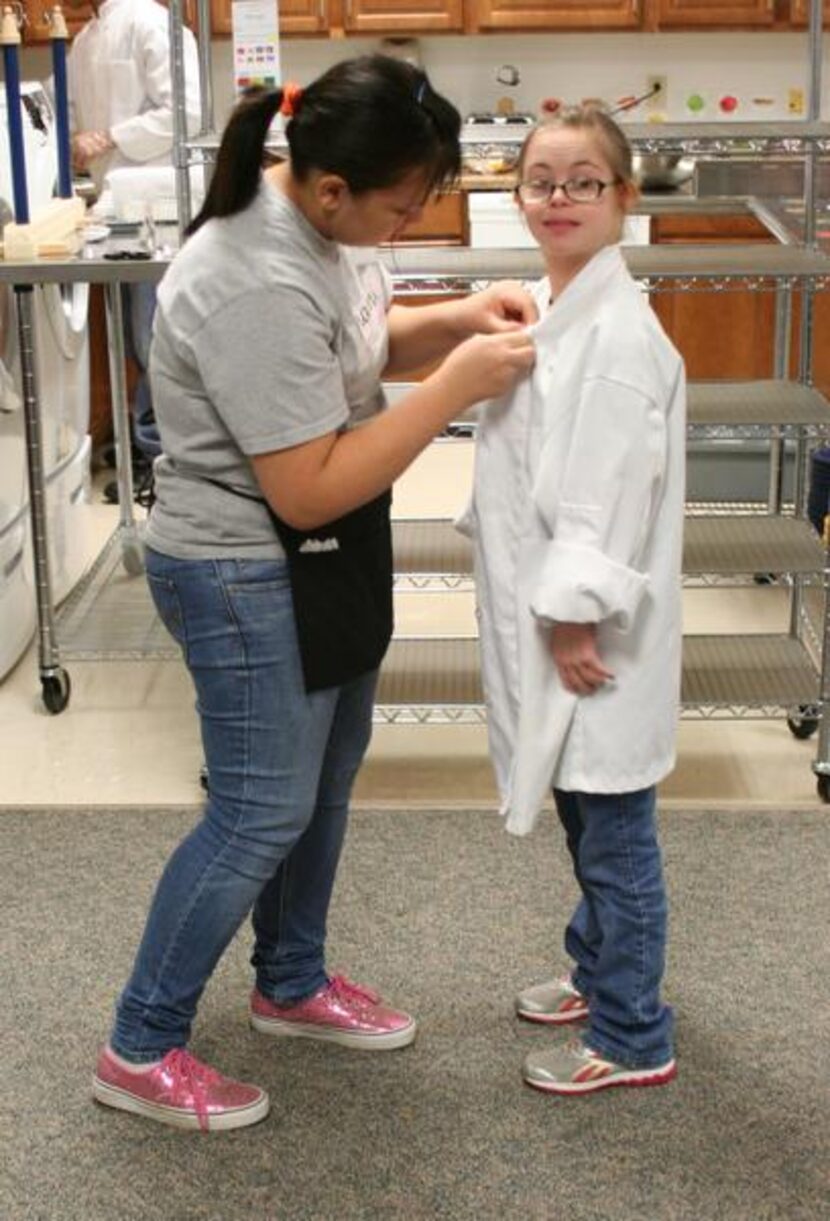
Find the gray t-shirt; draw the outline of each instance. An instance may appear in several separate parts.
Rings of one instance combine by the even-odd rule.
[[[164,452],[155,464],[156,496],[145,539],[152,548],[176,558],[275,558],[284,554],[263,502],[248,457],[287,448],[367,420],[385,406],[380,376],[388,355],[386,316],[391,299],[391,282],[372,249],[343,247],[322,237],[287,198],[264,181],[254,201],[242,214],[206,223],[176,257],[160,284],[150,365],[153,400]]]

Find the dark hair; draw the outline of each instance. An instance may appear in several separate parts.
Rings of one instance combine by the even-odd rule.
[[[450,184],[460,173],[460,114],[448,100],[433,91],[425,73],[409,64],[378,53],[338,62],[304,89],[295,102],[286,130],[293,176],[302,183],[314,169],[340,175],[354,195],[395,185],[415,169],[423,169],[430,189]],[[233,111],[223,135],[212,179],[203,206],[186,230],[189,236],[211,218],[235,215],[249,205],[257,193],[268,129],[283,100],[283,90],[249,89]]]

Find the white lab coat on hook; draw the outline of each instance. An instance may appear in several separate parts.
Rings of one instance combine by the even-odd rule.
[[[484,405],[477,434],[474,486],[470,507],[456,525],[474,539],[479,631],[491,753],[509,830],[521,835],[529,831],[552,785],[570,791],[609,793],[633,791],[656,783],[674,767],[681,648],[681,561],[685,458],[685,379],[682,361],[625,265],[618,245],[600,250],[551,305],[547,279],[533,288],[542,319],[533,328],[538,358],[532,374],[508,396]],[[591,696],[574,696],[561,685],[549,648],[550,622],[596,622],[600,657],[616,677]]]

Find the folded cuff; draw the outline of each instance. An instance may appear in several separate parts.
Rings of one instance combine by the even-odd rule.
[[[541,573],[531,599],[531,610],[536,617],[560,622],[593,623],[614,619],[622,630],[628,630],[641,600],[649,585],[648,577],[605,556],[598,550],[585,546],[552,542],[547,551]]]

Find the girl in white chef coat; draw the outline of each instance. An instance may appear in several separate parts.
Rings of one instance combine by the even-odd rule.
[[[681,644],[680,569],[684,487],[685,380],[682,362],[626,267],[619,244],[626,214],[636,197],[630,149],[618,125],[597,109],[575,108],[537,126],[526,141],[519,164],[518,205],[544,256],[548,276],[534,288],[541,319],[532,329],[538,352],[535,370],[511,394],[486,404],[478,433],[474,495],[466,526],[474,537],[482,655],[491,748],[509,831],[527,833],[551,785],[582,895],[564,937],[573,970],[519,994],[517,1010],[527,1020],[551,1024],[582,1023],[582,1035],[526,1058],[525,1081],[543,1091],[572,1095],[616,1085],[664,1084],[675,1075],[671,1012],[661,999],[668,910],[655,823],[655,784],[673,768]]]

